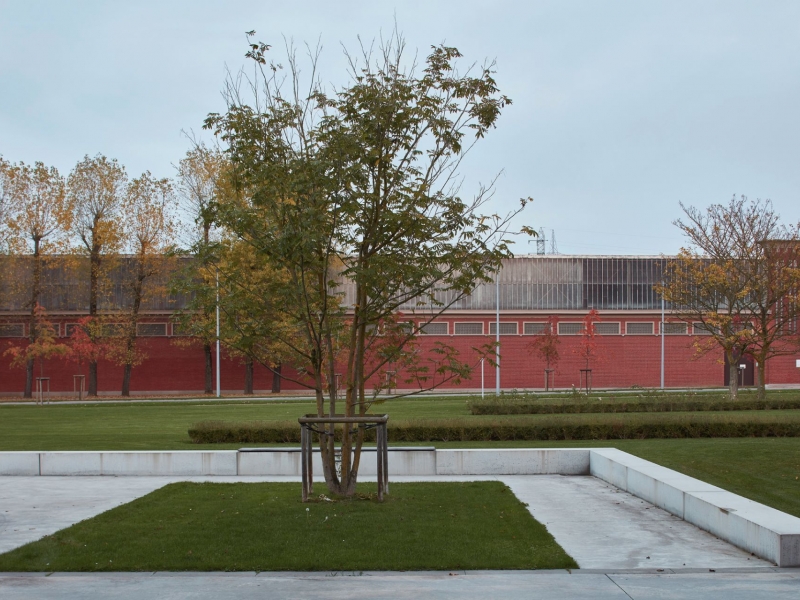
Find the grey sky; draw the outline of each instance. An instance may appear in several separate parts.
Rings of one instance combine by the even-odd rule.
[[[223,109],[220,93],[227,65],[233,71],[245,64],[245,30],[256,29],[258,39],[281,47],[281,35],[323,45],[323,81],[344,82],[340,42],[353,49],[357,34],[368,40],[392,28],[395,17],[410,46],[424,56],[431,44],[442,42],[459,47],[468,62],[496,58],[498,87],[515,101],[465,165],[465,193],[501,170],[493,210],[504,211],[524,195],[536,198],[523,217],[525,224],[554,230],[561,253],[609,254],[674,253],[683,241],[671,222],[680,215],[679,201],[701,207],[728,200],[734,193],[771,199],[786,223],[800,218],[800,1],[669,1],[393,2],[144,1],[104,2],[0,0],[0,152],[8,161],[44,161],[66,174],[84,154],[102,153],[119,159],[133,176],[147,169],[159,176],[173,176],[173,166],[189,147],[180,130],[200,130],[205,114]],[[533,252],[532,246],[518,245],[516,253]]]

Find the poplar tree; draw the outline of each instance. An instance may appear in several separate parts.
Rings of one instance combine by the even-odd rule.
[[[41,321],[37,316],[41,311],[42,275],[47,259],[55,258],[64,251],[72,213],[65,191],[65,181],[54,167],[48,167],[37,161],[32,167],[22,162],[5,166],[5,192],[10,203],[14,207],[13,215],[9,221],[9,233],[16,250],[31,257],[32,266],[26,305],[29,310],[28,338],[30,345],[36,345],[45,333],[39,326]],[[26,377],[24,397],[32,397],[35,358],[31,357],[26,360]]]
[[[169,274],[170,261],[168,253],[174,242],[175,230],[175,200],[172,186],[168,179],[156,179],[147,171],[138,178],[133,179],[127,187],[123,208],[125,218],[124,229],[126,244],[130,254],[129,259],[123,269],[128,305],[125,310],[122,327],[112,351],[112,358],[124,368],[121,395],[129,397],[132,368],[144,361],[145,355],[137,345],[137,329],[143,304],[150,298],[166,293],[165,281]]]
[[[127,182],[125,168],[114,159],[109,160],[103,154],[92,158],[86,156],[76,166],[68,177],[68,195],[74,210],[72,233],[78,244],[79,251],[89,258],[89,320],[83,325],[92,342],[97,342],[98,326],[91,321],[97,321],[100,302],[109,282],[108,275],[115,265],[117,256],[122,246],[122,208]],[[97,396],[97,356],[91,355],[88,360],[88,396]]]
[[[224,157],[218,149],[208,147],[201,143],[195,143],[182,160],[178,163],[176,188],[182,212],[194,225],[188,229],[191,233],[186,245],[193,248],[197,260],[193,261],[191,272],[186,275],[204,286],[214,286],[214,278],[209,279],[202,257],[207,255],[200,247],[208,248],[212,241],[212,235],[214,227],[213,208],[217,200],[221,174],[224,164]],[[213,389],[212,344],[215,336],[208,325],[214,320],[213,310],[206,306],[202,312],[191,321],[184,320],[183,326],[189,326],[190,333],[202,339],[205,362],[204,392],[211,395]]]

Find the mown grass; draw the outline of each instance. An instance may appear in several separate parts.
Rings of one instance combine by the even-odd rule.
[[[298,417],[316,410],[313,402],[288,400],[264,402],[250,401],[151,403],[52,405],[38,406],[24,405],[0,406],[0,451],[9,450],[134,450],[157,449],[162,450],[199,449],[203,447],[191,443],[187,432],[192,423],[205,420],[276,420],[297,422]],[[374,407],[375,412],[388,412],[392,418],[445,418],[453,416],[470,416],[465,398],[418,399],[393,400]],[[230,448],[240,447],[235,443]],[[215,445],[208,448],[221,448]]]
[[[362,495],[352,500],[300,502],[298,484],[267,483],[251,484],[180,483],[169,485],[141,498],[0,556],[0,571],[202,571],[213,570],[248,571],[423,570],[576,568],[574,562],[506,486],[498,482],[472,482],[468,483],[393,483],[384,503],[378,503],[368,486],[361,487]]]
[[[251,444],[192,444],[187,432],[192,423],[207,419],[230,420],[293,420],[314,408],[310,402],[193,402],[192,403],[24,406],[0,406],[0,450],[106,450],[233,449]],[[615,447],[800,517],[800,438],[745,438],[701,439],[654,439],[543,441],[465,441],[435,442],[436,448],[528,447]],[[391,415],[390,421],[426,416],[430,418],[457,417],[480,420],[494,417],[471,416],[464,398],[425,399],[390,401],[376,408]],[[433,445],[429,442],[402,442],[403,445]],[[786,393],[769,391],[768,397],[786,396]],[[564,415],[573,418],[591,419],[592,415]],[[614,415],[626,421],[636,415]],[[750,419],[757,413],[747,412],[741,418]],[[399,444],[389,436],[391,445]]]

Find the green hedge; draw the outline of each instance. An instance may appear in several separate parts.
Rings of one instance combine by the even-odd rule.
[[[800,399],[751,400],[682,401],[618,401],[614,402],[585,400],[574,402],[555,403],[551,402],[536,402],[535,400],[509,401],[502,400],[470,403],[470,410],[473,415],[555,414],[600,413],[668,412],[725,411],[782,410],[800,409]]]
[[[612,418],[576,420],[508,419],[462,419],[389,422],[389,439],[392,443],[413,442],[445,442],[535,440],[600,440],[666,438],[751,437],[800,437],[800,419],[775,417],[771,419],[744,419],[738,414],[726,419],[677,415],[651,415],[650,419]],[[266,422],[232,423],[209,421],[193,425],[188,432],[193,443],[228,443],[261,444],[300,443],[300,428],[296,422]],[[367,440],[374,440],[374,431],[368,431]]]

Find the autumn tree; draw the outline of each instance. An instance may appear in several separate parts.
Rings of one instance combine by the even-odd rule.
[[[154,282],[167,276],[169,259],[166,255],[174,240],[175,230],[174,216],[175,200],[171,183],[166,179],[156,179],[147,171],[141,177],[131,180],[127,188],[122,210],[125,217],[125,243],[130,253],[129,258],[123,267],[128,303],[122,328],[116,345],[112,347],[112,358],[124,368],[121,396],[130,396],[130,381],[132,368],[145,358],[137,344],[137,328],[143,303],[157,293],[165,293],[166,286],[156,287]]]
[[[200,257],[208,256],[207,252],[197,251],[200,246],[208,248],[211,243],[214,226],[214,207],[219,194],[221,173],[224,166],[224,155],[217,149],[208,147],[201,143],[195,143],[177,166],[177,175],[176,188],[182,213],[193,224],[185,230],[191,233],[185,241],[187,247],[194,249],[197,259],[191,263],[192,272],[188,274],[190,278],[196,279],[201,286],[214,286],[214,280],[207,279],[210,272]],[[190,333],[202,340],[205,360],[205,377],[204,390],[206,394],[212,393],[213,385],[212,344],[215,338],[213,330],[210,326],[214,319],[213,310],[206,305],[201,313],[197,314],[190,324]]]
[[[751,288],[752,337],[750,341],[751,353],[757,364],[757,381],[759,398],[764,399],[766,395],[766,365],[768,360],[776,356],[796,354],[800,345],[800,331],[797,326],[800,312],[800,224],[789,227],[779,225],[758,241],[754,255],[753,269],[747,273]],[[771,205],[767,201],[766,206],[760,207],[749,218],[765,218],[772,213]]]
[[[83,364],[96,364],[102,359],[109,355],[109,341],[104,335],[103,329],[106,324],[102,319],[90,316],[86,316],[78,319],[68,332],[69,336],[68,343],[69,351],[66,357],[78,364],[79,375],[83,376]]]
[[[11,175],[11,164],[6,161],[0,155],[0,254],[6,254],[9,250],[10,226],[10,222],[13,217],[14,207],[12,200],[11,188],[12,188],[10,179]]]
[[[560,359],[559,347],[560,341],[556,331],[556,321],[554,317],[550,317],[543,330],[533,341],[528,344],[528,353],[536,356],[545,363],[545,388],[548,390],[551,384],[550,377],[551,369],[555,368]]]
[[[760,396],[764,396],[766,362],[773,356],[792,352],[797,338],[792,326],[797,316],[797,290],[800,279],[795,258],[798,241],[798,226],[789,228],[782,226],[769,201],[750,201],[743,196],[732,198],[728,204],[714,204],[704,211],[681,204],[686,218],[675,222],[687,238],[690,247],[682,249],[676,258],[668,263],[664,285],[660,288],[666,300],[671,303],[673,312],[688,322],[698,322],[708,336],[696,339],[696,347],[701,354],[720,347],[724,353],[729,367],[729,392],[732,400],[738,393],[738,367],[741,356],[752,355],[758,362]]]
[[[344,398],[335,410],[347,416],[365,415],[379,392],[389,364],[403,364],[424,390],[466,376],[471,368],[452,346],[437,344],[435,368],[419,367],[419,354],[408,349],[418,329],[395,318],[399,312],[422,314],[428,322],[490,278],[510,252],[504,233],[514,212],[504,217],[482,215],[492,188],[481,188],[469,199],[459,189],[458,169],[467,151],[493,128],[501,111],[510,101],[497,90],[492,63],[459,72],[456,64],[461,55],[456,48],[435,45],[422,66],[405,60],[403,40],[396,34],[376,51],[350,57],[350,83],[328,95],[318,83],[313,54],[306,87],[303,83],[295,55],[289,49],[287,89],[283,89],[281,69],[266,60],[267,45],[252,43],[248,54],[256,69],[248,90],[231,81],[226,91],[227,113],[210,115],[205,124],[223,140],[239,186],[247,191],[245,203],[218,207],[215,219],[277,273],[285,274],[285,282],[271,289],[272,301],[295,337],[299,331],[303,344],[290,344],[293,364],[305,375],[297,381],[314,389],[318,417],[334,412],[336,371],[341,369]],[[332,430],[319,437],[325,481],[333,494],[354,494],[365,430],[360,426],[354,434],[346,427],[341,434],[341,475],[336,470]]]
[[[10,251],[10,225],[11,221],[14,217],[14,211],[15,207],[12,201],[11,186],[10,175],[11,177],[11,164],[5,160],[0,155],[0,256],[7,255]],[[0,294],[4,296],[9,292],[8,287],[8,283],[11,278],[12,261],[4,260],[0,264]]]
[[[65,344],[57,342],[58,334],[55,328],[48,318],[45,308],[38,304],[34,308],[33,314],[36,337],[26,347],[13,346],[6,350],[4,354],[11,357],[11,367],[25,366],[27,369],[38,360],[43,369],[43,361],[53,357],[65,357],[69,355],[71,349]]]
[[[580,340],[578,346],[574,351],[580,359],[584,361],[585,369],[589,371],[592,361],[598,359],[598,349],[596,337],[597,336],[596,323],[600,320],[599,315],[597,310],[593,308],[584,317],[580,334]],[[589,385],[587,380],[587,391]]]
[[[69,229],[72,213],[65,191],[65,182],[56,169],[37,162],[32,166],[21,162],[4,167],[5,175],[4,192],[14,209],[13,215],[8,224],[11,242],[16,251],[30,256],[32,262],[29,294],[27,305],[30,311],[29,322],[29,343],[35,346],[45,332],[40,330],[37,314],[42,292],[42,274],[46,259],[53,259],[66,247],[66,233]],[[26,378],[24,396],[29,399],[32,395],[34,371],[34,358],[28,358],[26,366]]]
[[[72,233],[78,244],[79,251],[89,258],[89,318],[97,320],[101,296],[108,284],[108,275],[115,263],[115,259],[122,246],[122,209],[127,181],[125,169],[114,160],[98,154],[94,159],[87,156],[79,162],[68,177],[68,194],[75,214],[72,223]],[[97,361],[90,357],[88,363],[88,395],[97,396]],[[89,328],[85,330],[92,335],[96,328]]]

